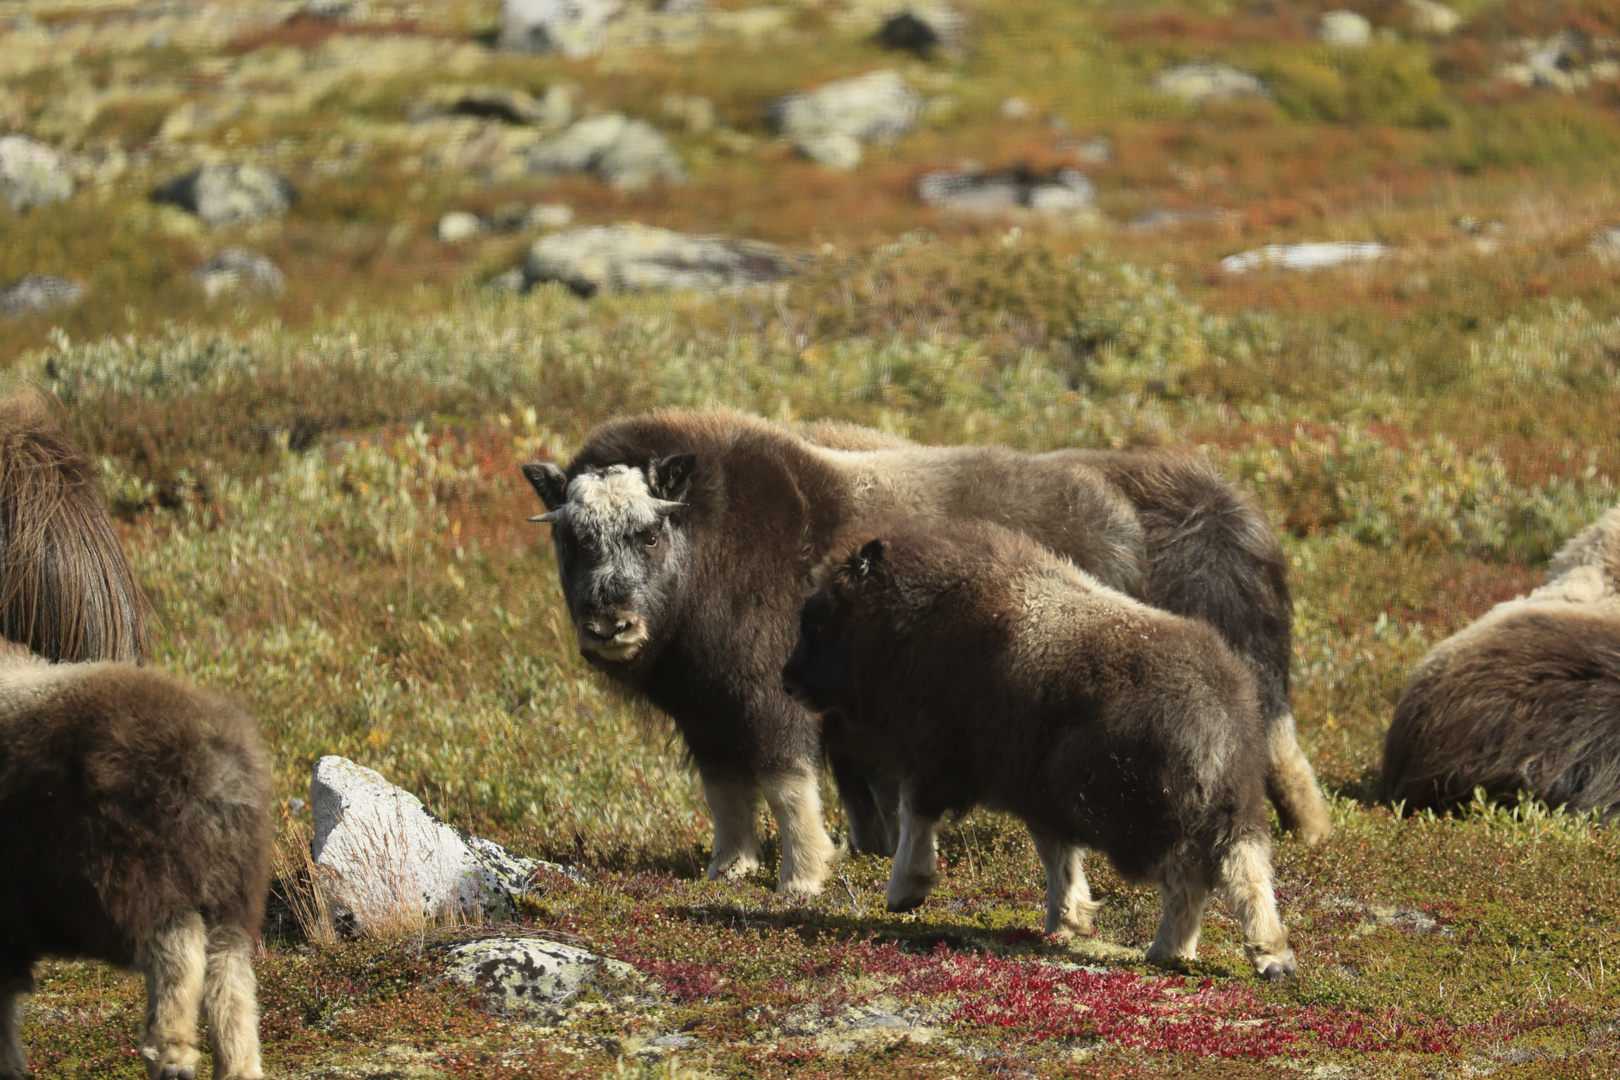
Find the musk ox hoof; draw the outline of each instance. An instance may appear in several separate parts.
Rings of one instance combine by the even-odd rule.
[[[715,856],[707,867],[706,876],[708,880],[739,881],[761,865],[758,857],[746,854]]]
[[[1292,978],[1297,973],[1297,966],[1294,962],[1290,961],[1286,963],[1280,962],[1273,962],[1267,965],[1261,973],[1261,977],[1269,982],[1283,982]]]
[[[779,882],[776,892],[780,895],[791,898],[800,899],[809,899],[819,895],[822,891],[822,883],[819,879],[805,878],[798,878]]]
[[[141,1054],[150,1080],[194,1080],[201,1055],[195,1046],[170,1043],[161,1047],[149,1045],[141,1048]]]
[[[927,893],[918,895],[887,899],[886,904],[887,910],[892,913],[904,913],[912,911],[921,906],[927,898]]]

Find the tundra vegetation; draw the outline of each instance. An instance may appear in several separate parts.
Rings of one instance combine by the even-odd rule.
[[[0,320],[5,382],[38,386],[97,466],[150,611],[155,666],[242,697],[264,726],[289,856],[306,824],[294,804],[318,755],[341,752],[416,792],[445,818],[583,873],[542,881],[524,916],[532,930],[630,961],[647,985],[592,991],[554,1026],[494,1018],[436,980],[454,929],[330,944],[304,941],[278,904],[256,962],[270,1075],[660,1076],[1363,1075],[1607,1076],[1620,1070],[1616,960],[1620,831],[1529,800],[1402,817],[1375,799],[1381,741],[1395,701],[1419,657],[1495,604],[1540,585],[1553,552],[1617,501],[1620,303],[1606,230],[1615,223],[1614,4],[1459,0],[1463,24],[1446,37],[1419,34],[1407,4],[1354,1],[1376,30],[1359,50],[1314,42],[1319,5],[980,0],[960,47],[915,58],[883,51],[845,5],[795,0],[774,10],[721,0],[710,37],[568,58],[495,53],[496,3],[290,5],[246,0],[193,9],[63,2],[0,13],[0,124],[68,153],[79,184],[68,200],[0,214],[0,286],[33,272],[82,282],[78,305]],[[1253,981],[1229,910],[1211,907],[1199,959],[1170,974],[1099,943],[1149,943],[1158,896],[1095,866],[1098,939],[1042,940],[1038,861],[1020,825],[984,812],[944,823],[942,886],[918,914],[883,912],[887,859],[852,858],[812,903],[774,898],[768,870],[737,884],[702,881],[711,823],[665,724],[617,696],[581,662],[520,462],[567,459],[597,423],[634,410],[719,403],[782,421],[853,420],[925,442],[1003,443],[1021,448],[1195,446],[1262,504],[1282,535],[1295,597],[1293,697],[1301,741],[1333,799],[1334,835],[1314,848],[1275,838],[1276,893],[1301,970],[1282,986]],[[581,225],[624,220],[785,243],[808,256],[785,285],[721,296],[487,292],[532,237],[494,230],[445,244],[435,226],[451,210],[495,214],[510,201],[568,203]],[[535,178],[468,163],[504,137],[487,117],[426,140],[411,117],[449,82],[541,94],[564,84],[582,109],[648,117],[670,134],[688,181],[621,190],[585,174]],[[134,1074],[140,981],[94,964],[43,964],[22,1035],[42,1076]],[[928,101],[920,127],[841,172],[798,158],[767,126],[775,96],[881,67],[897,67]],[[1095,188],[1100,221],[1058,229],[1029,214],[955,217],[913,199],[916,179],[971,157],[986,169],[1081,167]],[[282,217],[213,231],[149,192],[204,161],[237,155],[286,170],[299,198]],[[1220,272],[1218,259],[1269,244],[1329,239],[1383,242],[1387,256],[1331,270]],[[1151,90],[1156,72],[1199,58],[1253,72],[1272,93],[1191,105]],[[286,286],[222,301],[190,278],[196,264],[238,244],[272,257]]]

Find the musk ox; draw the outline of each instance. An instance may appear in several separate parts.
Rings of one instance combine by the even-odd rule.
[[[1494,799],[1524,793],[1575,810],[1620,811],[1620,507],[1615,507],[1563,547],[1552,562],[1547,583],[1527,596],[1499,604],[1474,623],[1439,644],[1421,660],[1399,701],[1385,743],[1381,777],[1382,797],[1404,802],[1406,810],[1444,810],[1470,801],[1477,787]]]
[[[125,554],[109,518],[93,465],[56,425],[38,396],[24,393],[0,399],[0,636],[26,646],[40,656],[61,661],[108,660],[143,662],[148,658],[149,646],[142,599]]]
[[[139,1049],[151,1080],[191,1080],[199,1059],[195,1025],[200,1007],[208,1022],[216,1078],[252,1080],[262,1077],[251,947],[262,921],[272,840],[269,766],[253,722],[236,706],[147,669],[119,663],[52,664],[11,643],[0,642],[0,858],[7,880],[0,892],[0,1078],[29,1076],[19,1036],[19,997],[32,989],[32,965],[43,956],[86,957],[136,969],[145,975],[148,1011]]]
[[[1202,913],[1212,890],[1224,890],[1245,935],[1245,950],[1258,975],[1281,979],[1296,967],[1274,904],[1265,805],[1264,731],[1252,672],[1209,625],[1139,603],[1020,534],[982,522],[928,522],[913,518],[859,529],[814,572],[816,589],[802,607],[799,637],[782,674],[785,692],[814,712],[837,710],[853,735],[899,774],[901,837],[886,895],[891,911],[920,905],[937,879],[933,826],[945,812],[985,805],[1026,821],[1048,874],[1047,932],[1090,931],[1094,909],[1076,848],[1098,848],[1127,878],[1159,884],[1163,913],[1148,959],[1195,956]]]
[[[813,893],[820,887],[833,848],[822,823],[817,780],[824,750],[850,820],[850,840],[857,851],[892,852],[895,839],[895,786],[829,714],[824,725],[782,694],[780,678],[810,575],[841,531],[859,523],[905,514],[930,519],[984,519],[1025,533],[1109,585],[1143,601],[1208,621],[1249,661],[1260,684],[1271,792],[1285,823],[1310,840],[1325,834],[1330,822],[1311,768],[1297,746],[1287,692],[1291,606],[1279,545],[1259,510],[1197,457],[1073,451],[1031,455],[997,447],[926,447],[852,425],[819,423],[802,435],[734,411],[665,411],[608,422],[594,431],[566,469],[537,461],[522,469],[545,505],[555,547],[561,585],[585,658],[671,715],[697,765],[716,828],[709,876],[735,875],[759,864],[755,816],[762,791],[782,834],[781,891]]]

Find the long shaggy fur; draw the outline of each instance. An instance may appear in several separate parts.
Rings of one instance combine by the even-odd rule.
[[[269,763],[252,720],[234,704],[145,668],[119,663],[50,664],[9,643],[0,647],[0,860],[7,882],[0,896],[0,1011],[14,1010],[14,995],[28,988],[32,965],[43,956],[88,957],[145,971],[149,990],[148,1030],[142,1051],[154,1076],[184,1076],[196,1063],[193,1028],[199,1004],[207,1009],[216,1045],[216,1076],[260,1076],[249,949],[261,926],[272,842]],[[5,1040],[15,1049],[14,1025]]]
[[[1620,507],[1616,507],[1565,545],[1552,562],[1547,583],[1527,596],[1500,604],[1473,624],[1439,644],[1421,661],[1398,703],[1385,744],[1381,781],[1383,797],[1404,802],[1407,809],[1448,809],[1470,801],[1477,787],[1493,798],[1510,798],[1522,792],[1576,810],[1620,811]]]
[[[1293,968],[1271,898],[1269,843],[1264,808],[1264,736],[1252,674],[1209,625],[1146,606],[1106,586],[1022,535],[982,522],[928,523],[913,518],[854,529],[817,572],[818,588],[804,605],[799,639],[784,671],[785,688],[812,709],[840,711],[854,735],[899,776],[904,817],[928,822],[981,804],[1011,813],[1028,823],[1039,847],[1047,839],[1099,849],[1129,878],[1159,883],[1167,898],[1155,956],[1189,956],[1196,945],[1198,919],[1212,887],[1227,891],[1244,925],[1258,973],[1277,978]],[[932,845],[912,861],[904,841],[892,880],[933,875]],[[899,910],[920,900],[920,892],[891,889],[891,906]],[[1042,853],[1051,878],[1055,860]]]
[[[38,397],[27,393],[0,399],[0,636],[23,645],[47,659],[66,661],[105,660],[144,662],[149,656],[149,645],[143,601],[124,551],[108,515],[93,465],[56,425]]]

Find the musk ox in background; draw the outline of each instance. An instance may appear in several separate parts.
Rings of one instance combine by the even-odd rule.
[[[116,663],[51,664],[13,644],[0,642],[0,863],[6,878],[0,890],[0,1078],[29,1076],[19,1036],[19,996],[32,990],[32,964],[46,956],[93,958],[141,970],[147,983],[147,1018],[139,1049],[151,1080],[191,1080],[199,1058],[196,1029],[199,1007],[208,1020],[216,1079],[253,1080],[262,1077],[251,944],[262,922],[272,837],[269,766],[254,724],[238,707],[146,668]]]
[[[1030,455],[996,447],[925,447],[853,425],[822,423],[801,435],[737,412],[670,411],[612,421],[595,430],[566,470],[545,462],[523,467],[548,511],[535,519],[551,523],[562,588],[586,659],[672,716],[700,772],[716,831],[709,876],[735,875],[759,864],[755,817],[761,790],[781,830],[783,853],[780,890],[815,893],[833,849],[821,821],[817,779],[824,750],[847,811],[855,850],[892,852],[895,836],[893,784],[829,714],[826,726],[784,696],[779,681],[811,574],[841,530],[893,516],[987,520],[1021,531],[1120,592],[1210,622],[1255,669],[1267,728],[1268,782],[1284,822],[1309,840],[1327,833],[1329,819],[1311,768],[1297,747],[1287,693],[1291,607],[1279,546],[1260,511],[1196,457],[1072,451]]]
[[[1209,625],[1149,607],[1105,585],[1025,536],[982,522],[928,522],[913,518],[855,530],[855,543],[841,544],[815,574],[816,587],[802,609],[799,638],[783,671],[784,690],[812,711],[838,710],[852,734],[899,776],[901,836],[886,896],[891,911],[920,905],[937,879],[933,826],[945,812],[983,805],[1014,814],[1029,825],[1048,875],[1047,932],[1091,931],[1092,900],[1074,845],[1100,849],[1127,878],[1158,883],[1163,915],[1148,959],[1195,956],[1202,914],[1212,889],[1224,890],[1245,935],[1245,950],[1258,975],[1281,979],[1296,968],[1274,901],[1265,800],[1264,732],[1252,672]]]
[[[144,662],[150,652],[143,603],[124,551],[110,521],[93,465],[56,425],[39,397],[24,393],[0,399],[0,636],[26,646],[40,656],[61,661],[110,660]]]
[[[1381,777],[1383,798],[1405,802],[1406,809],[1444,810],[1470,801],[1477,786],[1496,799],[1523,793],[1575,810],[1620,811],[1620,507],[1615,507],[1563,547],[1551,563],[1548,582],[1527,596],[1499,604],[1477,621],[1439,644],[1420,661],[1396,708],[1385,745]]]

